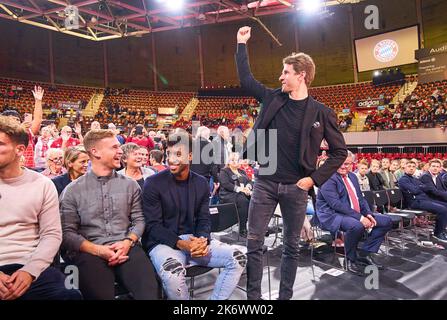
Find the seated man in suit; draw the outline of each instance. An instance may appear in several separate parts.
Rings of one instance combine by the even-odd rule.
[[[433,159],[429,161],[429,167],[428,172],[422,175],[420,179],[425,186],[425,191],[430,198],[443,202],[447,205],[447,187],[442,180],[440,172],[442,167],[442,162],[438,159]]]
[[[246,264],[246,255],[232,246],[210,239],[211,222],[209,208],[209,187],[206,179],[190,170],[190,164],[192,157],[192,140],[190,134],[180,132],[171,135],[168,140],[167,154],[169,169],[161,172],[146,179],[143,194],[143,208],[146,221],[146,231],[143,238],[143,242],[152,261],[162,281],[164,289],[169,299],[184,300],[189,298],[188,290],[185,277],[185,266],[190,265],[206,266],[221,269],[212,293],[211,300],[217,300],[228,299],[237,285]]]
[[[436,214],[437,218],[434,230],[434,239],[447,245],[447,235],[445,229],[447,225],[447,203],[432,199],[427,193],[430,188],[420,180],[414,177],[416,170],[416,163],[411,160],[406,164],[405,175],[400,178],[399,183],[399,187],[403,194],[406,205],[411,209],[426,210],[432,213]]]
[[[317,210],[316,214],[323,228],[335,234],[338,230],[345,231],[345,247],[347,258],[347,269],[354,274],[364,276],[363,265],[375,265],[379,268],[383,268],[372,258],[371,253],[377,253],[386,234],[392,227],[392,222],[389,217],[379,214],[373,213],[369,207],[367,202],[362,195],[356,175],[350,172],[352,164],[352,153],[348,152],[348,157],[338,170],[328,181],[323,184],[318,193],[316,205]],[[366,229],[369,234],[357,256],[357,247],[359,242],[364,234]]]

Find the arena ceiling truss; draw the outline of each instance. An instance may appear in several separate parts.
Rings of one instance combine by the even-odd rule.
[[[300,10],[300,7],[305,0],[258,0],[254,1],[246,0],[129,0],[125,1],[111,0],[0,0],[0,18],[7,19],[75,36],[95,41],[101,41],[118,38],[144,35],[150,33],[226,22],[245,19],[253,19],[259,23],[274,37],[262,23],[261,17]],[[335,5],[358,2],[361,0],[337,0],[335,1],[322,1],[322,7],[326,8]],[[183,3],[181,7],[174,7]]]

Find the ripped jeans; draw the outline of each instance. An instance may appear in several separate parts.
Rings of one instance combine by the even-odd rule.
[[[189,295],[188,288],[186,284],[185,267],[195,265],[217,268],[222,268],[218,276],[210,300],[224,300],[229,298],[237,285],[246,265],[246,255],[238,249],[230,245],[215,240],[211,240],[209,247],[209,252],[206,257],[192,258],[189,253],[161,244],[156,246],[149,252],[149,256],[162,282],[164,290],[170,300],[189,300]],[[179,236],[181,239],[186,240],[193,235],[188,234]]]

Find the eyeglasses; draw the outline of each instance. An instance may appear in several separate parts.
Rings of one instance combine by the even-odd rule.
[[[63,160],[63,158],[61,157],[57,157],[59,158],[50,159],[48,160],[54,163],[57,162],[62,162]]]

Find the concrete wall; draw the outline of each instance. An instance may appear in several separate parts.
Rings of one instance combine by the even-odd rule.
[[[447,131],[440,128],[433,128],[431,129],[421,129],[401,130],[389,131],[367,132],[356,132],[344,133],[344,137],[347,145],[394,145],[417,144],[447,143]]]

